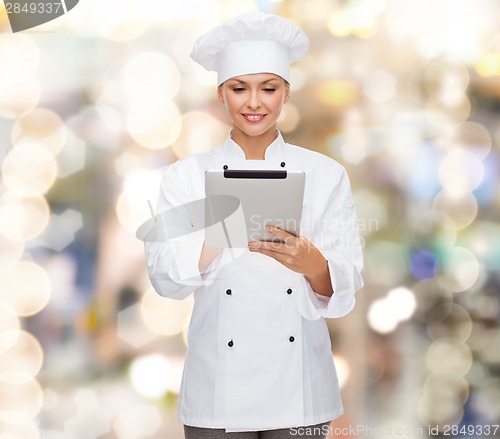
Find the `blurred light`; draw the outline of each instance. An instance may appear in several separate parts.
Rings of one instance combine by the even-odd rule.
[[[362,7],[367,2],[361,3],[359,7],[352,7],[334,11],[328,18],[328,29],[333,36],[338,37],[345,37],[350,35],[354,35],[363,38],[370,38],[376,33],[378,26],[377,21],[377,17],[370,13],[370,11]]]
[[[451,373],[442,374],[444,373],[431,373],[425,381],[423,389],[424,394],[446,393],[457,397],[459,403],[463,405],[467,400],[469,396],[469,384],[462,376]]]
[[[69,143],[74,143],[75,137],[75,133],[82,149],[86,149],[81,140],[95,147],[98,147],[104,150],[109,151],[116,149],[120,141],[122,125],[121,116],[116,109],[109,106],[101,105],[92,106],[86,104],[77,114],[67,118],[67,125],[72,131],[72,135]]]
[[[182,358],[178,357],[169,357],[159,354],[148,354],[134,359],[130,365],[129,376],[133,388],[142,396],[152,399],[159,399],[168,391],[179,393],[182,376],[183,362]]]
[[[302,69],[298,67],[291,67],[290,70],[290,82],[291,94],[295,91],[299,90],[305,85],[307,80],[307,76],[303,69]]]
[[[486,52],[479,56],[474,65],[476,71],[480,76],[488,78],[496,76],[500,76],[500,52]]]
[[[111,428],[112,417],[110,411],[100,403],[95,392],[90,389],[78,389],[74,397],[74,401],[77,407],[76,415],[64,422],[64,429],[65,437],[74,438],[79,438],[84,430],[86,438],[96,438],[101,437],[110,432]]]
[[[37,313],[46,306],[50,298],[51,292],[51,285],[50,280],[45,270],[39,265],[30,261],[20,261],[7,270],[0,272],[0,296],[3,302],[16,314],[20,316],[29,316]]]
[[[500,156],[496,150],[492,150],[488,156],[484,158],[482,162],[484,173],[484,177],[478,187],[474,190],[474,194],[479,204],[486,206],[490,205],[493,206],[497,203],[498,197],[498,182],[500,179]]]
[[[387,207],[383,198],[380,194],[369,190],[358,190],[353,193],[353,197],[355,201],[358,220],[358,228],[361,235],[366,237],[382,229],[387,224],[388,216]]]
[[[472,193],[468,193],[459,194],[445,190],[442,190],[434,199],[432,206],[435,210],[443,212],[452,219],[454,228],[458,229],[462,229],[470,225],[476,217],[478,212],[478,205],[476,199]],[[451,226],[451,223],[447,223],[443,226]]]
[[[437,340],[445,338],[451,338],[463,343],[468,340],[472,332],[472,318],[468,311],[462,306],[452,303],[444,303],[432,309],[427,318],[427,331],[432,340]]]
[[[364,94],[375,103],[382,103],[391,100],[395,95],[397,82],[393,75],[384,70],[377,70],[373,72],[370,72],[364,84],[363,91]]]
[[[179,2],[172,8],[172,4],[163,0],[150,0],[148,9],[143,7],[144,3],[140,0],[134,0],[139,5],[137,12],[142,19],[148,22],[158,22],[165,26],[171,26],[180,23],[186,24],[197,23],[205,23],[209,29],[224,20],[222,7],[226,5],[226,1],[222,4],[215,0],[209,0],[202,2],[195,0],[186,0]],[[256,4],[252,1],[235,0],[227,3],[227,7],[240,8],[242,13],[256,9]],[[235,10],[233,17],[239,15]]]
[[[158,191],[160,186],[161,178],[160,172],[140,169],[135,169],[127,174],[124,180],[124,189],[117,200],[116,207],[116,213],[121,225],[128,231],[134,234],[138,227],[144,222],[151,217],[147,201],[151,200],[154,205],[158,196]]]
[[[127,115],[127,129],[134,140],[144,147],[152,149],[160,149],[165,147],[177,140],[180,134],[182,126],[182,120],[181,115],[176,105],[171,101],[161,97],[148,97],[136,102],[131,107]]]
[[[462,239],[463,246],[474,252],[488,270],[492,272],[500,272],[500,224],[488,221],[477,221],[468,228],[466,233]]]
[[[414,130],[402,124],[395,127],[394,138],[391,142],[396,142],[390,149],[391,155],[395,156],[396,160],[391,167],[391,171],[397,176],[401,187],[406,189],[410,197],[427,203],[434,198],[436,194],[441,188],[437,174],[438,166],[441,154],[437,150],[436,145],[430,141],[422,141],[419,137],[412,140],[411,136],[420,134],[412,132]]]
[[[17,78],[9,83],[4,83],[0,82],[0,117],[11,119],[15,119],[28,113],[34,109],[40,101],[41,95],[41,89],[40,84],[36,77],[32,76],[27,78]],[[2,60],[2,69],[4,64]]]
[[[436,306],[443,303],[449,303],[454,300],[453,293],[445,289],[433,279],[425,279],[418,282],[411,287],[418,299],[417,306],[414,318],[421,322],[426,323],[429,312]]]
[[[337,137],[336,143],[340,143],[341,149],[341,153],[344,159],[351,163],[358,164],[368,156],[368,137],[363,125],[363,117],[361,112],[356,108],[352,108],[344,111],[343,124],[343,131],[342,135]],[[332,146],[335,144],[332,141]]]
[[[2,59],[2,68],[0,72],[0,85],[8,86],[10,82],[30,76],[36,71],[40,58],[40,52],[38,47],[33,38],[25,34],[18,33],[13,37],[9,35],[0,34],[0,59]]]
[[[479,355],[482,361],[492,366],[496,366],[500,365],[500,349],[497,347],[500,346],[500,328],[488,328],[488,330],[483,332],[484,339],[481,345],[478,349]],[[498,304],[497,306],[497,313],[498,311]]]
[[[86,144],[78,137],[74,134],[72,130],[67,130],[67,141],[63,149],[56,158],[58,167],[58,176],[61,180],[82,170],[85,166],[86,150]]]
[[[419,280],[426,279],[434,277],[435,269],[437,260],[437,256],[429,249],[420,249],[413,252],[410,259],[410,266],[411,272],[414,277]]]
[[[141,302],[141,316],[146,326],[152,331],[158,334],[170,336],[182,333],[186,320],[189,320],[193,307],[194,299],[190,298],[181,301],[163,297],[158,294],[152,287],[145,292]]]
[[[380,333],[385,334],[393,331],[397,326],[399,322],[398,315],[397,317],[398,310],[393,308],[392,304],[385,299],[377,299],[371,305],[368,314],[368,320],[371,328]]]
[[[451,140],[451,144],[453,148],[459,147],[473,153],[478,159],[483,159],[487,157],[491,149],[492,143],[492,139],[491,135],[486,127],[478,122],[467,121],[457,127],[453,132],[453,136]]]
[[[500,378],[497,376],[489,376],[482,382],[480,384],[478,388],[477,394],[471,402],[475,413],[480,413],[482,417],[486,420],[496,424],[500,418]]]
[[[389,241],[374,241],[365,249],[366,269],[365,277],[378,284],[390,286],[402,281],[406,278],[408,271],[408,254],[405,246]]]
[[[460,195],[471,191],[478,187],[484,176],[484,169],[481,160],[474,154],[466,150],[457,148],[449,152],[443,159],[439,167],[439,179],[444,189],[451,193]]]
[[[300,114],[298,108],[292,104],[289,103],[284,106],[282,111],[278,120],[278,127],[282,132],[287,133],[295,130],[300,120]]]
[[[134,304],[122,310],[118,313],[117,324],[117,337],[136,349],[145,346],[155,340],[158,336],[151,331],[144,323],[141,316],[140,304]]]
[[[0,300],[0,359],[2,354],[12,348],[16,343],[18,339],[20,332],[20,321],[17,315],[14,314],[7,306],[3,304],[3,300]]]
[[[459,425],[463,415],[463,406],[460,402],[460,398],[455,394],[446,388],[440,388],[438,387],[428,392],[423,394],[420,399],[418,405],[418,411],[419,417],[423,424],[438,428],[438,431],[443,431],[444,425]]]
[[[357,86],[352,82],[345,80],[346,81],[336,80],[322,81],[316,86],[314,91],[315,97],[321,103],[332,106],[347,106],[356,103],[359,99],[359,91]]]
[[[16,384],[0,380],[0,423],[7,425],[17,424],[15,425],[30,423],[31,420],[36,417],[41,409],[43,402],[43,392],[39,382],[33,379],[24,382],[20,384]]]
[[[24,243],[19,241],[15,241],[10,239],[3,233],[3,229],[0,227],[0,248],[2,249],[0,253],[0,271],[10,267],[20,260],[24,250]],[[1,213],[1,207],[0,210]]]
[[[23,115],[35,107],[39,101],[40,95],[40,86],[34,74],[40,58],[39,49],[32,39],[27,35],[17,34],[13,36],[4,35],[0,34],[0,58],[2,61],[2,67],[0,70],[0,117],[14,119]]]
[[[94,97],[94,101],[97,108],[111,108],[119,111],[120,121],[120,130],[122,121],[121,119],[122,115],[127,111],[131,103],[128,98],[123,81],[121,81],[114,79],[103,78],[100,84],[96,85],[94,90],[92,90]],[[116,74],[113,70],[113,76]],[[71,121],[72,117],[67,120]]]
[[[21,424],[2,424],[2,433],[0,436],[1,439],[40,439],[40,434],[39,429],[37,423],[33,421],[29,421]]]
[[[435,103],[429,103],[425,105],[424,113],[430,123],[431,123],[440,130],[445,132],[448,131],[452,131],[461,124],[470,116],[471,108],[471,103],[468,97],[465,94],[460,100],[452,105],[451,104]]]
[[[145,437],[153,437],[161,427],[163,423],[163,420],[159,408],[145,403],[138,403],[129,408],[125,411],[121,410],[113,423],[113,428],[116,432],[119,439],[135,439]]]
[[[22,196],[33,196],[40,195],[48,191],[56,179],[57,173],[57,165],[51,153],[45,148],[39,144],[35,143],[21,143],[10,150],[3,162],[2,170],[4,182],[7,188]]]
[[[429,210],[417,216],[413,223],[412,238],[417,248],[430,249],[439,249],[449,247],[453,245],[456,239],[456,234],[455,225],[451,219],[443,212]]]
[[[179,90],[181,79],[179,71],[174,61],[162,52],[148,51],[134,53],[128,60],[122,70],[121,75],[127,92],[130,97],[131,101],[138,100],[148,97],[162,97],[168,99],[175,97]]]
[[[191,111],[182,115],[182,128],[178,137],[171,145],[172,150],[178,158],[197,153],[209,151],[215,147],[223,144],[230,130],[229,126],[221,122],[209,113],[198,111]]]
[[[43,410],[48,411],[53,409],[56,408],[59,402],[59,395],[53,390],[49,388],[45,387],[43,390]]]
[[[141,158],[139,155],[126,151],[115,159],[114,163],[117,175],[121,177],[125,177],[129,173],[140,167],[141,163]]]
[[[341,389],[345,386],[349,379],[351,374],[351,369],[347,359],[342,356],[338,355],[333,355],[333,357],[340,387]]]
[[[451,247],[441,254],[438,260],[438,264],[436,272],[436,278],[437,282],[450,291],[455,292],[462,292],[472,287],[479,278],[480,271],[481,267],[475,255],[468,249],[461,247]]]
[[[309,26],[313,26],[323,30],[325,26],[325,19],[331,12],[337,8],[337,5],[329,0],[310,0],[305,3],[300,1],[286,2],[286,7],[289,12],[291,17],[296,17],[300,18],[301,22],[307,23]]]
[[[37,197],[22,198],[11,192],[6,192],[0,199],[0,230],[11,239],[17,241],[28,241],[39,235],[46,227],[48,223],[50,213],[48,204],[45,198],[41,196]]]
[[[466,66],[461,63],[447,59],[438,59],[428,64],[425,68],[423,76],[423,85],[428,94],[432,97],[431,101],[437,101],[448,106],[454,106],[462,102],[469,83],[470,78]]]
[[[15,334],[15,343],[7,350],[3,352],[0,351],[0,382],[6,382],[12,384],[22,384],[34,378],[40,370],[43,362],[43,351],[37,339],[30,333],[23,331],[12,330]]]
[[[484,52],[496,30],[490,17],[496,14],[495,3],[488,1],[472,2],[465,0],[444,0],[437,3],[431,0],[421,0],[417,2],[406,0],[392,0],[384,15],[386,30],[395,42],[402,44],[410,42],[420,55],[430,59],[444,56],[453,59],[459,59],[465,62],[474,62],[479,54]],[[443,23],[448,23],[444,27]]]
[[[467,375],[467,379],[468,383],[472,386],[480,386],[486,379],[488,375],[486,368],[483,363],[475,360],[471,368],[471,369]]]
[[[416,308],[416,301],[415,296],[413,292],[407,288],[403,287],[398,287],[389,291],[387,299],[391,304],[397,311],[399,321],[408,320],[413,314]]]
[[[422,125],[424,121],[422,115],[398,110],[398,115],[394,117],[389,126],[389,131],[384,142],[385,149],[389,150],[390,154],[399,159],[402,163],[407,164],[409,156],[414,157],[421,152],[425,153],[423,157],[418,156],[413,160],[409,162],[412,164],[419,163],[427,159],[429,159],[420,166],[432,166],[432,160],[436,154],[433,144],[424,140],[423,129]],[[403,173],[408,174],[403,168]]]
[[[144,21],[140,20],[141,12],[144,8],[139,3],[134,0],[108,0],[105,4],[89,2],[78,6],[78,14],[70,13],[65,16],[65,20],[82,36],[99,36],[113,41],[122,42],[126,42],[134,40],[140,36],[144,31],[146,25]]]
[[[83,218],[82,213],[72,209],[67,209],[59,214],[51,214],[49,225],[42,235],[37,240],[37,244],[42,245],[55,251],[59,252],[69,245],[70,243],[74,241],[76,233],[83,227]]]
[[[434,341],[430,346],[427,352],[427,366],[432,373],[455,374],[461,376],[463,376],[467,374],[471,367],[473,362],[472,353],[468,345],[455,340],[453,339],[448,338]]]
[[[57,155],[62,149],[66,141],[66,129],[64,123],[56,113],[47,109],[40,108],[36,108],[24,116],[16,120],[12,127],[11,136],[11,140],[13,144],[20,143],[26,141],[27,143],[32,142],[39,143],[53,155]]]
[[[387,296],[383,298],[374,301],[371,305],[368,312],[368,320],[371,328],[378,332],[383,334],[391,332],[403,321],[407,320],[414,314],[416,307],[416,301],[414,293],[406,287],[398,287],[390,290]]]

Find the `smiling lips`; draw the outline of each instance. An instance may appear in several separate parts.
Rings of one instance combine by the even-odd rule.
[[[266,115],[267,114],[250,114],[246,113],[248,114],[242,114],[245,119],[246,120],[250,122],[258,122],[262,120],[263,120]]]

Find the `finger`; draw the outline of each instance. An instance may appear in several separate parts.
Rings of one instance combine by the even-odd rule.
[[[296,236],[280,228],[269,225],[266,225],[266,230],[270,233],[278,237],[284,241],[289,245],[291,245],[297,238]]]
[[[287,247],[286,244],[278,242],[260,241],[254,242],[249,242],[249,249],[254,250],[262,250],[273,251],[277,253],[290,253],[290,247]]]

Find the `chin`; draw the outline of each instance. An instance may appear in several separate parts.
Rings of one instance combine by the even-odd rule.
[[[264,127],[244,127],[238,126],[239,129],[248,136],[254,137],[262,135],[266,133],[270,130],[273,130],[274,125],[263,128]]]

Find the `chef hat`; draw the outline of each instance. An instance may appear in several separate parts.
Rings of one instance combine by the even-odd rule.
[[[190,56],[195,61],[210,71],[217,71],[217,81],[219,85],[230,78],[241,75],[255,73],[274,73],[289,81],[291,63],[304,57],[307,53],[309,45],[308,37],[298,26],[283,18],[275,15],[258,12],[244,14],[211,30],[200,37],[195,43]]]

